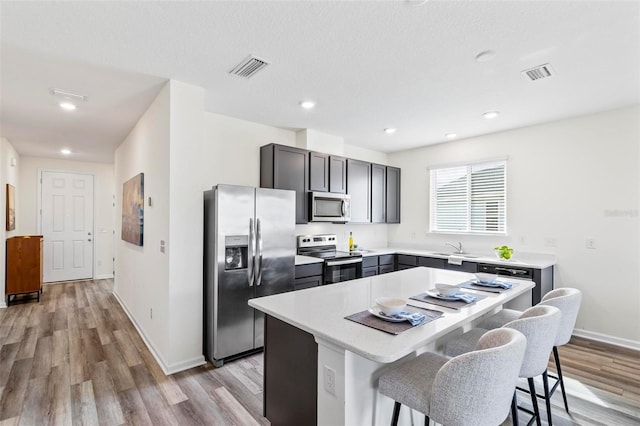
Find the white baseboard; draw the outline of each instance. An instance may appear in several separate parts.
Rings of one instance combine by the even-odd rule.
[[[3,308],[7,308],[6,302],[4,300],[0,302],[0,309]],[[3,297],[6,298],[6,296]]]
[[[617,346],[623,347],[640,351],[640,342],[599,333],[591,331],[578,329],[574,329],[573,336],[581,337]]]
[[[110,279],[114,278],[114,275],[112,274],[104,274],[102,275],[98,275],[94,276],[93,280],[104,279]]]
[[[126,306],[114,290],[112,293],[123,309],[131,321],[147,347],[163,371],[165,375],[170,375],[185,370],[205,364],[206,362],[203,355],[186,360],[171,364],[166,363],[157,350],[151,340],[142,329],[131,314]]]

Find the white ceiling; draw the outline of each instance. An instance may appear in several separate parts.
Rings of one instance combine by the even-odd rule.
[[[640,1],[604,1],[432,1],[368,2],[305,1],[293,2],[1,2],[1,131],[23,155],[57,156],[64,144],[75,152],[73,159],[113,162],[113,153],[167,78],[205,87],[207,111],[289,129],[309,128],[344,137],[346,143],[386,152],[446,141],[445,133],[454,132],[461,138],[640,103]],[[250,53],[272,64],[249,80],[229,75],[228,71]],[[74,113],[63,112],[48,91],[52,86],[89,96]],[[535,82],[526,81],[520,71],[549,62],[558,75]],[[497,53],[491,62],[475,62],[475,55],[490,48]],[[297,105],[303,99],[314,99],[318,107],[307,112]],[[494,120],[483,120],[481,113],[496,109],[502,114]],[[386,135],[383,128],[398,127],[396,134]]]

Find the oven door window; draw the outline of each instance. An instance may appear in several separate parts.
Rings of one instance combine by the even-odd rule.
[[[342,265],[336,266],[325,266],[324,277],[325,284],[330,284],[354,279],[362,277],[362,263],[353,263],[351,264]]]

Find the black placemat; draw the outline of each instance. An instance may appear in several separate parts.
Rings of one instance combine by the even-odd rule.
[[[491,287],[474,284],[478,281],[470,280],[458,285],[458,287],[463,288],[494,293],[502,293],[511,290],[516,285],[513,283],[508,283],[512,285],[511,289],[507,289],[499,287]]]
[[[464,307],[472,305],[488,296],[474,294],[476,300],[472,303],[467,303],[461,300],[449,301],[436,298],[429,296],[426,292],[410,297],[410,299],[422,302],[424,302],[453,309],[458,310]],[[435,289],[428,291],[436,291]]]
[[[392,334],[397,335],[409,329],[418,327],[439,318],[443,315],[443,312],[435,310],[415,307],[413,306],[407,305],[405,311],[410,312],[416,312],[424,314],[427,318],[420,324],[413,327],[409,321],[396,322],[392,322],[381,319],[372,314],[367,310],[350,315],[344,318],[375,329]]]

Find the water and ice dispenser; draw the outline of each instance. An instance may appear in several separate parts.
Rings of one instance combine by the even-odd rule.
[[[231,270],[246,269],[248,264],[247,260],[248,258],[248,235],[236,235],[234,236],[225,236],[225,270]]]

